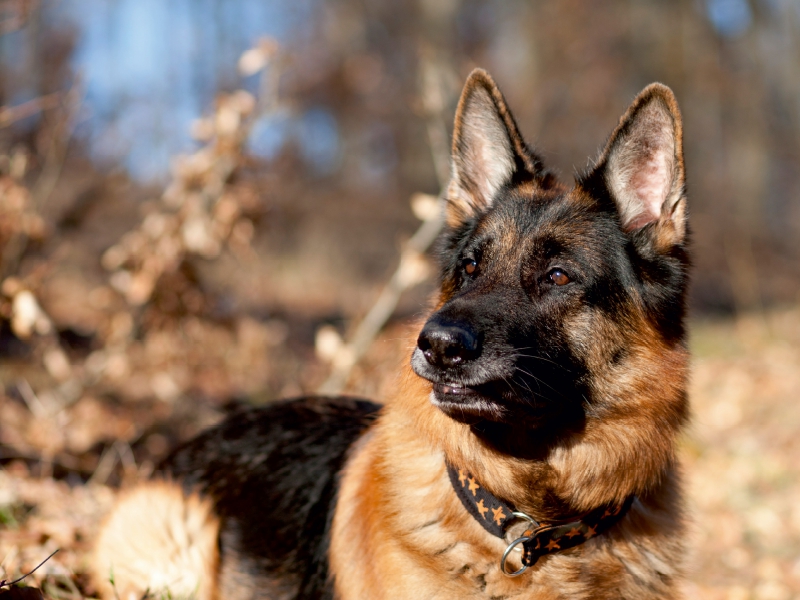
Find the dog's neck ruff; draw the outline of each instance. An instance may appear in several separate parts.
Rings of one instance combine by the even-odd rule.
[[[447,469],[452,486],[465,508],[484,529],[494,536],[506,539],[507,531],[512,523],[522,520],[527,521],[528,525],[520,536],[511,541],[501,560],[501,569],[505,575],[517,576],[536,563],[541,556],[572,548],[608,530],[621,520],[629,509],[634,499],[632,494],[621,504],[605,505],[578,517],[543,523],[538,523],[528,515],[515,511],[512,507],[489,492],[469,473],[462,469],[456,469],[447,463]],[[510,552],[522,547],[522,567],[514,572],[507,571],[505,565]]]

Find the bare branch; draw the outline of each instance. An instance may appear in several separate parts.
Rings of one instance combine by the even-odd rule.
[[[351,339],[343,346],[332,362],[332,369],[328,378],[317,391],[323,394],[336,394],[341,392],[346,385],[353,368],[367,351],[375,338],[394,312],[403,292],[425,279],[419,272],[421,258],[439,234],[443,221],[443,210],[439,199],[439,210],[426,219],[402,249],[398,266],[368,313],[355,329]],[[422,51],[420,58],[421,66],[420,81],[429,145],[440,189],[445,190],[449,175],[449,154],[447,146],[447,131],[443,114],[447,106],[443,67],[435,62],[430,52]]]
[[[56,549],[46,558],[40,563],[32,570],[26,574],[12,581],[8,582],[5,580],[0,580],[0,587],[12,586],[20,582],[34,573],[57,553],[61,549]]]
[[[61,93],[57,92],[29,100],[15,106],[4,106],[0,107],[0,128],[4,128],[18,121],[37,114],[41,112],[55,108],[59,105],[61,97]]]

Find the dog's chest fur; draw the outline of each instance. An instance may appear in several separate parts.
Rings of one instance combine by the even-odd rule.
[[[336,586],[336,598],[342,600],[396,598],[470,598],[479,599],[634,598],[639,599],[671,597],[672,584],[683,570],[682,524],[676,515],[677,481],[671,473],[652,493],[636,500],[625,520],[607,533],[566,552],[547,555],[520,577],[510,578],[500,572],[500,559],[508,543],[487,533],[463,507],[448,480],[441,446],[424,438],[408,435],[413,415],[399,415],[390,407],[372,431],[357,445],[344,473],[333,526],[331,545],[331,567]]]

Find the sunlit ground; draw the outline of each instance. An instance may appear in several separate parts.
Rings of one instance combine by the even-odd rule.
[[[694,323],[691,343],[694,354],[693,382],[691,387],[694,410],[693,426],[684,444],[684,454],[696,532],[695,549],[691,561],[693,574],[687,597],[776,600],[800,598],[800,401],[800,310],[794,308],[745,317],[735,323],[725,320]]]
[[[694,530],[694,546],[688,560],[692,574],[686,588],[687,598],[783,600],[800,597],[800,429],[800,309],[793,308],[733,319],[700,320],[693,322],[691,344],[695,356],[692,381],[693,424],[682,445]],[[69,486],[66,482],[32,476],[20,462],[0,472],[0,554],[2,579],[30,569],[57,547],[62,550],[31,578],[55,596],[78,599],[86,589],[83,574],[91,535],[114,496],[114,489],[97,480],[108,475],[101,472],[91,484]],[[373,392],[381,386],[376,381],[389,378],[404,344],[401,326],[394,326],[374,344],[358,385]],[[62,419],[99,420],[99,424],[87,424],[81,435],[92,437],[91,427],[130,427],[137,414],[134,407],[122,412],[120,407],[81,403],[70,410],[83,412]],[[29,427],[19,439],[31,453],[45,449],[48,441]],[[129,471],[147,471],[147,464],[128,464]]]

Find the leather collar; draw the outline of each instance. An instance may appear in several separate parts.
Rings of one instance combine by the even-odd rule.
[[[487,490],[466,470],[454,468],[447,463],[447,469],[452,486],[465,508],[485,530],[497,537],[505,539],[510,525],[522,519],[530,522],[519,538],[510,542],[501,562],[501,568],[506,575],[518,575],[537,562],[541,556],[575,547],[590,539],[607,531],[622,519],[629,509],[635,497],[631,495],[621,504],[604,505],[583,515],[545,523],[538,523],[529,516],[516,511],[507,503],[499,499]],[[505,570],[505,561],[509,553],[521,544],[523,553],[521,560],[523,567],[514,573]]]

